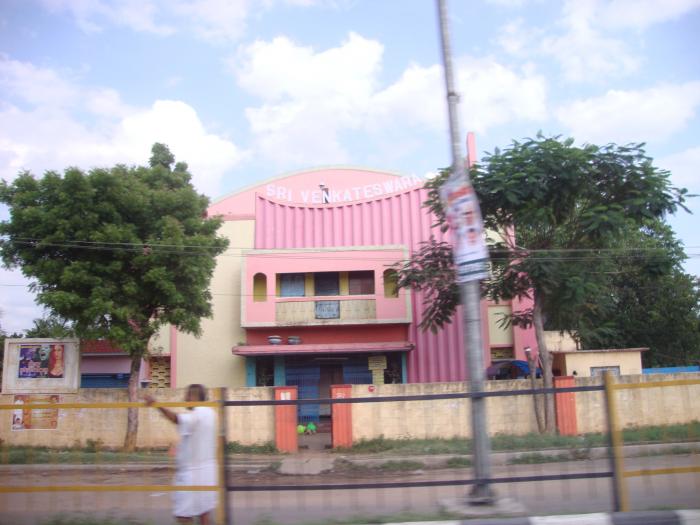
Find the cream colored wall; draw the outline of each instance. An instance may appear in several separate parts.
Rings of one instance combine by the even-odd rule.
[[[353,440],[377,438],[381,436],[398,439],[470,436],[469,400],[458,399],[380,403],[352,404]],[[616,390],[619,422],[623,428],[684,423],[700,420],[700,373],[625,376],[617,379],[620,383],[637,384],[654,381],[695,380],[699,384]],[[58,429],[11,431],[12,410],[0,410],[0,438],[6,444],[62,447],[73,446],[77,440],[83,446],[88,439],[102,440],[105,446],[118,447],[122,444],[126,425],[126,409],[60,409]],[[487,398],[487,415],[490,434],[521,435],[537,431],[530,395]],[[227,407],[228,440],[248,444],[260,444],[274,441],[274,406],[269,406]],[[353,385],[352,397],[370,397],[465,392],[466,383],[457,382],[393,385],[376,385],[371,393],[368,385]],[[579,433],[606,432],[606,421],[604,391],[576,392],[576,408]],[[156,409],[139,409],[140,425],[138,447],[168,446],[177,440],[174,428]],[[120,402],[128,400],[124,389],[81,389],[78,394],[61,394],[61,402]],[[273,400],[273,387],[228,389],[228,400]],[[523,380],[487,381],[487,391],[530,389],[530,381]],[[155,391],[156,398],[162,401],[180,401],[185,397],[182,389],[160,389]],[[602,377],[575,379],[576,386],[601,385]],[[0,395],[0,404],[13,404],[13,395]]]
[[[468,399],[462,398],[455,399],[357,404],[352,404],[352,424],[354,441],[382,437],[396,439],[411,439],[465,437],[471,435],[471,428]],[[489,434],[525,434],[538,431],[531,396],[512,396],[487,398],[487,415],[489,423]],[[403,395],[438,394],[466,392],[466,383],[461,382],[452,383],[427,383],[375,385],[374,392],[369,392],[368,385],[353,385],[352,397],[373,397]],[[506,381],[488,381],[486,387],[487,391],[499,391],[531,388],[529,380],[508,380]]]
[[[597,367],[620,366],[620,375],[633,375],[642,373],[641,352],[579,352],[577,353],[569,353],[564,355],[567,370],[563,371],[564,375],[573,375],[575,370],[577,377],[591,377],[590,367]]]
[[[630,428],[655,425],[667,425],[700,421],[700,403],[696,403],[700,395],[700,382],[699,384],[646,388],[624,389],[616,390],[615,394],[618,408],[618,421],[622,428]],[[604,392],[576,392],[576,406],[578,429],[579,433],[602,432],[606,431],[605,406]],[[700,381],[700,373],[635,375],[616,378],[617,382],[627,384],[637,384],[660,381],[689,380]],[[576,386],[600,385],[603,381],[601,377],[576,378]]]
[[[380,438],[408,439],[466,437],[471,435],[469,404],[467,399],[440,400],[357,404],[352,405],[353,440]],[[700,420],[700,404],[694,401],[700,397],[700,382],[698,384],[616,391],[619,421],[623,428],[684,423]],[[531,395],[486,398],[489,435],[521,435],[537,431]],[[607,431],[604,391],[576,392],[576,409],[579,434]],[[465,392],[466,383],[426,383],[424,384],[376,385],[373,392],[369,392],[368,385],[353,385],[353,397],[373,397],[399,395],[434,394]],[[700,381],[700,373],[625,376],[617,379],[620,383],[637,384],[652,381],[670,381],[678,379],[690,379]],[[531,384],[526,380],[487,381],[486,391],[496,391],[528,389]],[[601,385],[602,377],[576,378],[575,386]]]
[[[245,358],[232,355],[231,349],[240,342],[246,342],[245,330],[240,327],[241,319],[241,287],[242,249],[250,249],[254,247],[254,220],[241,220],[224,222],[219,232],[230,240],[230,246],[225,253],[217,258],[217,265],[211,282],[213,318],[202,320],[202,335],[198,338],[188,334],[178,333],[175,373],[175,386],[183,387],[191,383],[202,383],[209,387],[239,387],[245,385]]]
[[[44,429],[11,431],[12,410],[0,410],[0,438],[6,445],[24,445],[57,447],[84,446],[88,440],[100,440],[105,447],[120,447],[124,441],[127,409],[60,409],[57,430]],[[274,441],[274,406],[255,406],[251,407],[227,407],[227,440],[247,444],[262,444]],[[160,414],[157,409],[139,409],[138,447],[166,447],[178,441],[175,426]],[[86,403],[127,402],[126,389],[82,389],[76,394],[61,394],[60,403],[78,402]],[[228,400],[269,400],[274,398],[272,388],[244,388],[228,389]],[[160,401],[184,401],[184,389],[155,389],[151,392]],[[13,395],[0,395],[0,404],[13,404]],[[175,408],[180,411],[186,409]]]
[[[573,351],[577,350],[576,342],[570,334],[566,332],[562,333],[558,331],[545,331],[544,334],[545,343],[549,351]]]
[[[499,325],[503,315],[510,315],[512,310],[511,305],[488,305],[488,312],[489,334],[489,343],[492,345],[513,345],[513,330],[512,325],[505,328],[503,328]]]

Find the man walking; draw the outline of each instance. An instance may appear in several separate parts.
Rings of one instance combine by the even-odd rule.
[[[177,425],[180,441],[177,447],[175,485],[209,485],[216,486],[218,481],[216,456],[217,436],[216,413],[211,407],[191,407],[184,413],[176,413],[168,408],[157,407],[165,417]],[[191,491],[173,492],[174,515],[179,523],[194,523],[195,518],[199,518],[199,524],[210,525],[210,512],[216,507],[217,493],[213,491]],[[192,384],[187,387],[185,401],[191,402],[206,401],[206,390],[202,384]],[[147,406],[152,406],[156,400],[148,394],[145,398]]]

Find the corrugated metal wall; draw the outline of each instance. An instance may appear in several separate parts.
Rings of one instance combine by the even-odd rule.
[[[255,249],[276,249],[398,245],[406,245],[411,252],[432,234],[439,240],[447,240],[447,235],[441,233],[438,228],[431,228],[434,219],[421,204],[427,199],[427,190],[418,188],[389,196],[368,201],[317,206],[277,203],[260,196],[256,199],[256,216]],[[418,326],[423,314],[422,295],[414,293],[412,304],[414,321],[409,330],[411,340],[416,348],[408,354],[408,382],[464,381],[466,375],[465,358],[461,349],[462,333],[461,310],[455,319],[459,320],[436,334],[421,331]],[[484,324],[484,337],[488,337],[488,326]]]

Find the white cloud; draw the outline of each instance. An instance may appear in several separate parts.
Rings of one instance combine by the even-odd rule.
[[[321,51],[297,44],[285,37],[278,37],[269,42],[258,41],[241,49],[231,63],[239,85],[253,95],[261,99],[261,105],[245,110],[259,153],[285,166],[345,162],[348,156],[340,140],[343,131],[357,131],[379,135],[389,130],[403,134],[433,132],[446,128],[446,113],[442,68],[438,65],[425,66],[410,64],[397,80],[383,88],[380,84],[383,48],[379,42],[352,33],[339,46]],[[493,126],[519,119],[540,120],[546,117],[546,81],[528,67],[516,72],[491,59],[464,58],[456,61],[457,81],[463,97],[463,121],[469,129],[482,132]],[[404,144],[412,142],[408,136]]]
[[[549,57],[559,64],[565,79],[572,82],[598,82],[607,78],[625,76],[635,72],[642,66],[642,57],[634,50],[635,40],[620,31],[629,28],[641,31],[653,25],[677,19],[689,12],[700,7],[700,0],[669,0],[662,2],[655,0],[568,0],[563,4],[562,15],[552,27],[527,26],[521,17],[510,21],[501,27],[495,40],[504,51],[515,56],[542,56]]]
[[[6,334],[20,333],[32,326],[34,320],[43,316],[43,307],[37,305],[34,301],[34,295],[28,291],[29,280],[24,277],[19,270],[8,270],[4,268],[0,268],[0,312],[0,326]]]
[[[5,91],[23,102],[22,106],[6,101],[0,105],[0,120],[4,124],[0,132],[0,177],[11,180],[23,168],[39,174],[48,169],[61,170],[70,165],[86,168],[110,165],[117,163],[144,164],[149,158],[151,145],[155,142],[166,142],[179,160],[187,161],[193,174],[193,181],[198,190],[212,196],[220,192],[219,184],[225,173],[241,161],[245,154],[232,142],[207,130],[194,109],[182,101],[157,100],[151,107],[139,108],[130,107],[122,101],[119,93],[111,89],[87,87],[65,80],[56,71],[5,58],[0,61],[0,92]],[[60,86],[63,94],[54,101],[50,95],[53,85]],[[22,94],[17,88],[31,84],[32,90]],[[82,114],[87,110],[94,118],[88,122]]]
[[[700,146],[695,146],[678,153],[673,154],[656,160],[654,164],[671,172],[671,179],[676,186],[688,188],[690,192],[695,193],[700,192]],[[697,204],[697,199],[692,199],[690,204]]]
[[[250,14],[251,6],[250,0],[180,0],[171,4],[175,12],[184,20],[189,21],[196,34],[205,40],[216,42],[236,41],[244,34],[246,27],[246,21]]]
[[[560,108],[557,112],[557,117],[569,130],[571,134],[579,140],[603,143],[611,141],[624,143],[631,142],[663,141],[684,128],[695,115],[700,104],[700,82],[696,81],[677,85],[664,84],[648,89],[633,91],[611,90],[602,96],[575,101]]]
[[[599,17],[601,24],[613,28],[623,28],[628,27],[642,30],[652,25],[677,19],[689,12],[700,7],[700,0],[614,0],[607,2],[600,4]]]
[[[143,32],[164,36],[191,31],[199,38],[214,43],[224,43],[239,40],[244,34],[250,17],[270,9],[279,4],[305,8],[315,6],[336,8],[343,4],[343,0],[90,0],[39,0],[48,10],[55,12],[68,12],[83,31],[89,33],[102,31],[106,26],[122,26],[138,32]]]
[[[318,52],[309,46],[301,46],[284,37],[278,37],[269,42],[258,41],[242,49],[237,60],[231,61],[240,86],[266,101],[277,101],[286,97],[316,101],[321,97],[339,97],[345,99],[366,99],[373,89],[380,66],[384,47],[377,41],[366,39],[354,33],[350,33],[347,39],[338,47]]]
[[[5,54],[0,54],[0,85],[11,95],[31,104],[35,105],[52,103],[59,106],[75,103],[78,97],[78,93],[72,83],[63,79],[59,74],[50,69],[38,67],[31,63],[12,60]]]
[[[74,17],[79,27],[86,32],[98,32],[103,30],[103,24],[108,23],[120,26],[124,26],[136,31],[164,35],[172,34],[175,30],[172,26],[157,23],[159,7],[157,3],[152,0],[40,0],[48,9],[55,12],[67,11]]]
[[[598,4],[594,1],[584,2],[569,0],[565,5],[563,19],[559,22],[565,30],[563,34],[547,37],[541,41],[540,52],[553,58],[559,63],[567,80],[576,82],[581,81],[596,81],[605,77],[626,75],[637,70],[641,64],[640,59],[631,52],[623,40],[606,36],[597,29],[596,22]]]

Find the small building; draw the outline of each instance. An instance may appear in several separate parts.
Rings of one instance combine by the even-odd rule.
[[[628,348],[622,349],[575,350],[552,352],[553,358],[553,370],[555,375],[586,377],[597,376],[609,371],[616,375],[633,375],[642,374],[642,353],[649,348]]]

